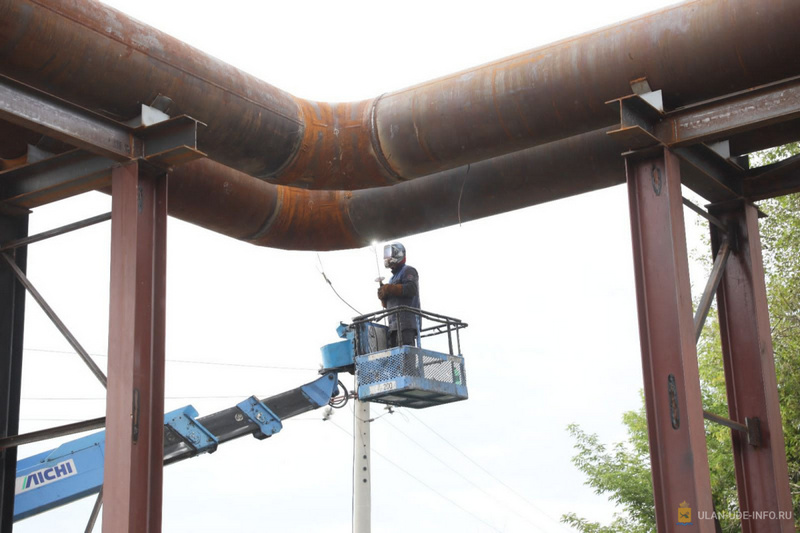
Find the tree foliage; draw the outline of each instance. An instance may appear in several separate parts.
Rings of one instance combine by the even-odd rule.
[[[655,518],[649,459],[646,419],[643,406],[639,411],[626,412],[622,417],[628,433],[628,442],[615,444],[610,450],[600,443],[597,435],[587,434],[578,426],[573,424],[568,427],[569,432],[576,442],[575,446],[577,453],[573,458],[573,463],[588,476],[590,483],[598,494],[604,493],[625,512],[615,513],[613,522],[606,526],[591,522],[572,513],[563,516],[562,521],[581,531],[588,533],[615,533],[619,532],[644,533],[655,532]]]
[[[761,221],[760,226],[777,377],[796,526],[800,526],[800,359],[797,355],[800,351],[800,193],[763,201],[759,207],[769,215]],[[572,461],[587,477],[587,484],[616,504],[618,509],[609,525],[602,525],[570,513],[563,516],[561,521],[584,533],[648,533],[656,531],[645,412],[643,398],[641,409],[623,414],[623,422],[627,430],[627,440],[610,446],[601,443],[597,435],[585,433],[578,425],[569,425],[568,431],[575,441],[576,454]],[[720,525],[725,533],[740,531],[739,521],[731,518],[739,510],[729,428],[706,422],[706,436],[714,506],[722,518]],[[698,345],[698,358],[704,410],[724,416],[728,413],[718,320],[712,309]],[[800,153],[800,144],[795,143],[757,154],[754,159],[761,164],[769,164]]]

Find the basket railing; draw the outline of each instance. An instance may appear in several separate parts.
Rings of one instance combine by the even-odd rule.
[[[370,323],[379,323],[383,320],[400,313],[409,313],[417,316],[417,343],[420,348],[422,338],[446,335],[450,355],[461,355],[460,340],[460,330],[467,327],[467,323],[455,318],[407,306],[398,306],[363,315],[353,318],[352,325],[356,331],[357,343],[359,332],[363,330],[358,326]]]

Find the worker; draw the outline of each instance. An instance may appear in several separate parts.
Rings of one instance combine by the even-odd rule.
[[[381,285],[378,290],[378,296],[385,308],[390,309],[400,306],[405,306],[420,309],[419,284],[419,276],[415,268],[406,264],[406,251],[402,243],[392,243],[384,246],[384,264],[393,274],[388,284]],[[419,316],[411,312],[401,311],[394,314],[389,315],[389,347],[405,345],[413,346],[417,337],[419,328]]]

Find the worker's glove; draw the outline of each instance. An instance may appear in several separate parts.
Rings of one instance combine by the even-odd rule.
[[[378,291],[378,296],[382,301],[390,297],[397,297],[402,296],[403,290],[402,284],[387,284],[381,286]]]

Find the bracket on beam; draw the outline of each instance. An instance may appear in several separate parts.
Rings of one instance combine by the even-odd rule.
[[[147,105],[141,104],[141,112],[139,116],[135,118],[125,122],[125,124],[134,128],[150,126],[169,119],[169,115],[162,110]]]
[[[4,76],[0,76],[0,119],[38,132],[73,146],[122,162],[140,158],[147,159],[165,151],[164,141],[172,140],[174,144],[176,131],[187,127],[194,132],[181,137],[182,145],[195,151],[198,158],[204,155],[196,149],[196,133],[198,126],[205,124],[185,116],[181,116],[170,119],[162,110],[142,105],[142,114],[130,124],[123,124],[65,101]],[[166,122],[173,122],[170,127],[162,127]],[[148,147],[148,143],[155,146]]]
[[[744,182],[744,191],[746,196],[753,200],[757,200],[800,191],[800,155],[795,155],[782,161],[761,167],[755,168],[747,172]]]
[[[0,204],[17,207],[32,208],[89,191],[110,186],[111,170],[123,158],[119,153],[109,156],[106,149],[95,147],[88,150],[73,150],[0,172]],[[119,128],[117,137],[129,136],[137,148],[136,154],[130,155],[131,159],[140,159],[162,169],[180,165],[206,155],[197,149],[197,131],[201,123],[187,116],[178,116],[147,126],[142,126],[134,129],[117,123],[115,127]],[[3,117],[2,100],[3,80],[0,76],[0,118]],[[78,146],[87,142],[73,142]]]
[[[206,155],[197,149],[197,129],[205,124],[185,116],[170,117],[165,113],[172,101],[160,95],[151,106],[142,105],[140,116],[126,124],[118,122],[4,76],[0,76],[0,119],[37,132],[67,144],[118,162],[124,162],[136,159],[144,159],[158,165],[165,166],[179,164]]]
[[[712,203],[734,200],[742,198],[743,192],[742,182],[744,178],[744,170],[731,160],[723,158],[716,152],[702,143],[697,145],[674,148],[676,155],[696,172],[687,174],[685,182],[687,186]]]
[[[183,438],[196,452],[201,453],[207,452],[212,453],[216,450],[218,443],[218,438],[196,420],[198,413],[192,406],[187,406],[166,414],[165,415],[164,423]]]
[[[740,423],[714,414],[704,410],[703,415],[704,419],[714,423],[720,424],[733,430],[738,431],[746,436],[748,444],[754,447],[760,446],[762,441],[760,425],[760,421],[758,417],[749,418],[745,417],[745,424]]]
[[[47,159],[54,156],[55,154],[33,145],[28,144],[26,156],[25,155],[27,164],[33,163]]]
[[[652,91],[646,79],[634,80],[631,84],[634,94],[606,102],[620,111],[620,128],[609,132],[627,150],[640,150],[658,146],[670,147],[685,162],[700,172],[686,173],[684,183],[712,203],[745,197],[743,183],[746,176],[738,158],[732,158],[727,140],[731,136],[800,117],[800,76],[671,111],[664,111],[660,91]]]
[[[630,81],[631,88],[634,94],[638,95],[641,99],[648,103],[658,111],[664,112],[663,97],[661,90],[654,91],[652,90],[646,77],[645,77]]]
[[[268,408],[254,396],[237,404],[237,407],[260,428],[259,432],[254,433],[254,437],[260,440],[269,437],[282,429],[282,425],[278,417]]]
[[[735,134],[760,128],[767,125],[788,121],[800,117],[800,77],[796,77],[667,112],[658,108],[660,91],[631,95],[606,102],[613,107],[620,106],[621,129],[610,133],[615,136],[619,130],[639,126],[659,143],[671,148],[679,146],[720,141]],[[657,116],[642,111],[643,103],[656,112]]]

